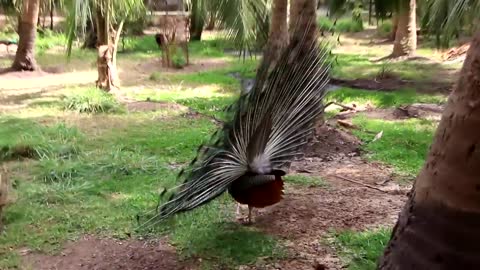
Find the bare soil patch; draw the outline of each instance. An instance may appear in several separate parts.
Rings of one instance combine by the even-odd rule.
[[[367,90],[386,91],[394,91],[403,88],[413,88],[420,92],[427,93],[436,93],[449,94],[453,88],[453,84],[450,82],[424,82],[404,80],[399,78],[393,77],[386,77],[388,78],[376,79],[351,79],[353,80],[346,79],[332,78],[331,83],[335,85],[361,89]]]
[[[148,242],[137,240],[131,240],[123,241],[106,238],[102,239],[92,236],[86,236],[78,241],[66,245],[64,250],[58,255],[52,256],[41,254],[31,254],[24,257],[24,265],[33,269],[40,270],[52,270],[56,269],[69,270],[127,270],[139,270],[168,269],[177,270],[196,269],[192,264],[180,261],[177,257],[174,248],[163,241],[156,241]]]
[[[126,103],[126,106],[129,112],[142,112],[151,111],[164,110],[168,110],[187,111],[188,107],[179,104],[167,102],[161,102],[141,101],[133,101],[135,102],[130,102]]]

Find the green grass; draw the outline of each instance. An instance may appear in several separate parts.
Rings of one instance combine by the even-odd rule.
[[[371,142],[375,134],[373,134],[362,131],[354,131],[354,134],[361,138],[366,144],[363,146],[368,152],[367,156],[371,159],[383,162],[391,166],[396,169],[398,173],[414,177],[413,176],[417,175],[425,160],[429,147],[432,142],[434,133],[436,129],[436,123],[428,120],[411,119],[402,121],[387,121],[375,119],[369,119],[365,117],[360,116],[353,118],[353,123],[361,127],[361,129],[376,133],[383,131],[383,135],[381,139]]]
[[[123,110],[120,104],[119,104],[114,96],[102,90],[92,87],[90,88],[75,88],[71,90],[69,94],[66,95],[63,101],[63,109],[68,110],[74,111],[80,113],[104,113],[119,112]]]
[[[200,58],[205,57],[224,57],[224,49],[228,47],[228,42],[220,38],[215,39],[198,41],[191,41],[189,44],[189,52],[191,57],[196,57]],[[126,53],[135,53],[154,54],[158,54],[160,50],[157,44],[153,35],[149,35],[147,36],[142,36],[124,37],[123,42],[121,41],[119,44],[119,48],[121,52]]]
[[[446,96],[439,94],[421,94],[412,89],[405,89],[388,92],[382,91],[377,91],[354,89],[344,87],[335,91],[330,92],[326,98],[326,101],[333,101],[341,103],[355,103],[358,105],[370,104],[376,107],[381,108],[397,107],[402,105],[406,105],[416,103],[428,103],[441,104],[446,102],[447,98]]]
[[[445,75],[439,78],[439,74],[446,74],[445,70],[458,69],[460,65],[454,64],[449,65],[429,62],[422,60],[414,60],[391,62],[386,60],[375,62],[370,60],[380,58],[379,55],[363,55],[343,53],[338,53],[334,55],[338,58],[333,69],[333,76],[338,78],[349,79],[367,78],[372,79],[379,77],[384,70],[387,70],[389,74],[405,80],[412,80],[424,82],[433,81],[437,82],[440,81],[451,82],[453,77]]]
[[[17,266],[20,258],[15,250],[22,248],[28,248],[35,251],[57,252],[66,240],[73,240],[85,233],[126,239],[130,234],[134,236],[151,237],[167,234],[182,256],[189,257],[202,257],[206,263],[215,267],[233,268],[237,265],[254,263],[262,257],[279,258],[283,253],[276,239],[249,228],[230,224],[234,209],[232,201],[227,195],[194,212],[179,216],[153,230],[137,230],[137,214],[143,222],[149,211],[155,208],[160,190],[176,186],[176,175],[180,166],[192,160],[198,146],[213,133],[214,125],[209,119],[190,119],[172,115],[162,119],[152,118],[149,113],[139,113],[132,115],[121,114],[105,115],[77,115],[95,123],[102,117],[110,118],[106,127],[70,126],[61,123],[46,126],[34,120],[0,117],[0,145],[10,148],[17,145],[22,145],[35,150],[47,147],[46,153],[27,163],[17,162],[10,166],[17,199],[5,213],[5,231],[0,237],[0,269]],[[72,154],[66,155],[62,152],[64,148],[77,150]]]
[[[306,186],[313,187],[323,187],[327,186],[327,183],[322,179],[318,177],[303,175],[297,174],[293,174],[295,175],[289,175],[285,177],[285,181],[293,184]]]
[[[359,32],[363,30],[363,25],[359,22],[352,20],[352,18],[341,18],[337,20],[335,25],[334,26],[335,21],[330,19],[330,18],[325,17],[321,16],[323,17],[318,17],[317,22],[319,29],[326,31],[331,31],[343,33],[348,33]]]
[[[335,235],[334,244],[337,248],[342,259],[348,266],[348,270],[372,270],[376,269],[377,262],[390,238],[391,230],[384,228],[372,230],[362,232],[346,231],[339,233]]]
[[[69,127],[62,123],[47,127],[28,120],[8,117],[2,117],[0,120],[0,161],[27,157],[42,159],[55,158],[63,159],[77,154],[80,150],[79,144],[83,138],[80,132],[75,127]]]

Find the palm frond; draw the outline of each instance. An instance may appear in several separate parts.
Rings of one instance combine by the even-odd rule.
[[[480,11],[480,2],[472,0],[458,0],[454,1],[448,0],[428,0],[426,4],[422,19],[422,23],[430,33],[432,33],[437,36],[437,46],[445,47],[449,45],[450,40],[466,25],[473,23],[473,19],[477,17]]]

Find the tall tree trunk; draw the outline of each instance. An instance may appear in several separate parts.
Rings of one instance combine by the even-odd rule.
[[[415,52],[417,44],[416,23],[416,0],[409,0],[407,5],[398,12],[398,26],[394,43],[393,51],[391,57],[398,57],[402,56],[413,55]]]
[[[289,12],[288,25],[289,23],[288,29],[289,33],[291,33],[295,30],[295,26],[297,22],[298,18],[298,10],[297,10],[299,7],[298,0],[289,0],[290,2],[289,8]],[[304,0],[300,0],[302,1]]]
[[[106,91],[109,91],[120,86],[120,84],[116,64],[116,51],[118,44],[118,40],[117,35],[120,35],[119,30],[115,33],[112,29],[110,18],[108,13],[103,14],[99,9],[96,13],[97,29],[97,49],[98,53],[97,60],[97,64],[98,78],[96,82],[97,87]]]
[[[392,30],[390,34],[390,39],[391,41],[395,41],[396,34],[398,29],[398,25],[399,19],[398,21],[398,16],[394,11],[392,14]]]
[[[288,25],[287,21],[288,7],[288,0],[273,0],[272,7],[272,12],[270,26],[270,30],[266,46],[265,47],[261,64],[259,68],[260,72],[257,73],[256,82],[261,85],[267,78],[270,67],[274,66],[279,59],[282,53],[284,48],[288,46],[289,40]]]
[[[50,4],[50,30],[53,31],[54,29],[54,10],[55,8],[54,1],[51,1]]]
[[[37,69],[37,65],[35,59],[34,51],[36,35],[36,29],[37,21],[39,17],[39,12],[40,0],[24,0],[22,6],[22,13],[20,17],[18,29],[19,36],[19,40],[18,47],[15,58],[12,68],[14,70],[23,70],[32,71]]]
[[[379,269],[480,269],[480,140],[480,52],[480,30],[472,42],[455,88],[450,97],[435,135],[435,138],[426,162],[417,178],[409,199],[400,215],[384,255],[379,264]]]
[[[193,1],[192,4],[191,16],[190,31],[190,39],[193,40],[201,40],[201,38],[205,22],[205,18],[204,18],[203,14],[199,14],[199,8],[197,7],[198,3],[197,2],[199,1]]]
[[[283,49],[288,46],[289,41],[288,26],[287,22],[288,0],[274,0],[272,4],[272,14],[270,26],[270,31],[264,54],[264,61],[268,62],[270,66],[272,64],[277,62],[281,54]]]
[[[373,5],[373,0],[369,0],[369,7],[368,22],[369,25],[372,25],[372,21]]]
[[[317,38],[316,12],[317,0],[291,0],[290,11],[290,19],[291,19],[289,27],[290,37],[290,42],[299,42],[301,38],[306,38],[306,44],[310,44],[313,40]]]

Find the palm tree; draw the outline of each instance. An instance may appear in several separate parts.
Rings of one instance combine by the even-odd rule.
[[[424,166],[417,178],[408,201],[400,215],[389,243],[379,264],[379,269],[480,269],[480,247],[478,243],[480,239],[480,147],[479,143],[480,133],[480,72],[480,30],[475,36],[472,42],[455,88],[451,94],[436,133],[435,138],[428,157]]]
[[[145,11],[144,7],[143,0],[125,0],[121,1],[113,0],[73,0],[68,17],[69,24],[68,39],[68,52],[70,55],[73,41],[77,33],[77,25],[86,30],[88,18],[93,16],[95,20],[97,35],[97,51],[98,49],[97,64],[98,78],[96,82],[97,87],[109,91],[114,88],[118,88],[120,84],[116,63],[117,49],[124,23],[126,19],[144,15]]]
[[[18,47],[12,67],[13,70],[19,70],[32,71],[37,69],[37,65],[35,59],[34,51],[37,28],[37,22],[39,14],[40,0],[23,0],[22,3],[21,14],[19,17],[19,21],[18,30],[19,38]]]
[[[375,7],[377,16],[384,19],[390,13],[394,13],[393,17],[394,21],[393,22],[396,28],[393,51],[390,57],[394,57],[409,56],[414,54],[417,46],[416,17],[416,0],[375,0]]]

